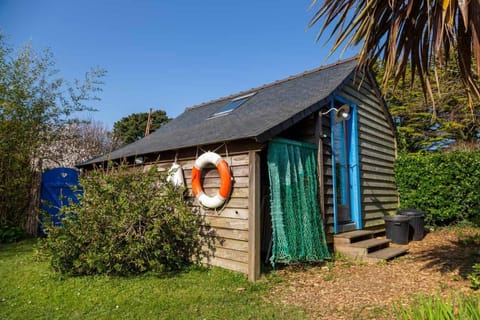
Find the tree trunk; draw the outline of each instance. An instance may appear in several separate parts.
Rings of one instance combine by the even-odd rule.
[[[42,171],[37,168],[32,173],[32,181],[30,191],[30,198],[29,205],[27,209],[24,229],[27,233],[36,237],[38,236],[39,210],[40,203],[41,181]],[[41,163],[40,166],[41,169]]]

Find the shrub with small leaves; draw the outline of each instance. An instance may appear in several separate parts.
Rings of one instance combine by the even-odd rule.
[[[478,290],[480,287],[480,263],[477,263],[472,266],[472,271],[468,276],[469,281],[470,279],[470,287],[474,290]]]
[[[105,274],[118,275],[127,275],[143,273],[148,271],[159,272],[178,270],[192,263],[192,257],[199,255],[200,242],[198,216],[192,213],[192,209],[184,199],[183,191],[166,182],[165,175],[159,174],[156,167],[152,167],[146,172],[123,168],[93,171],[79,180],[84,191],[79,203],[63,209],[62,227],[47,227],[47,236],[42,247],[51,255],[51,264],[54,269],[62,273],[77,275]]]
[[[476,223],[480,222],[480,175],[480,152],[455,152],[451,153],[422,155],[424,154],[415,154],[403,155],[398,158],[395,165],[395,179],[400,195],[400,207],[405,208],[416,208],[426,213],[425,222],[430,225],[445,225],[462,222],[471,222]]]

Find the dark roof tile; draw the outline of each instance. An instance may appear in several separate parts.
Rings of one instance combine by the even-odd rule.
[[[356,59],[349,59],[335,64],[323,67],[265,85],[212,101],[188,108],[180,115],[148,136],[105,155],[86,162],[80,166],[132,156],[228,141],[250,138],[263,142],[300,120],[311,114],[320,108],[319,102],[326,102],[338,90],[354,71],[356,66]],[[211,118],[212,115],[220,110],[233,99],[253,92],[257,92],[238,108],[227,114]]]

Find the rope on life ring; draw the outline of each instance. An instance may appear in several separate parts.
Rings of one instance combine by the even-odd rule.
[[[191,180],[193,193],[202,206],[213,209],[221,207],[229,197],[232,186],[232,177],[227,162],[214,152],[206,152],[196,159],[192,172]],[[207,196],[204,192],[201,183],[201,170],[209,164],[214,164],[219,172],[221,181],[219,190],[214,197]]]

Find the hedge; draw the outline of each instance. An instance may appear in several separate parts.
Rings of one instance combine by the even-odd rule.
[[[401,155],[397,160],[395,167],[395,178],[400,196],[400,208],[414,208],[422,210],[426,214],[425,219],[426,224],[433,225],[444,225],[468,221],[478,223],[480,216],[480,152],[455,152],[451,153],[422,155],[418,154]]]

